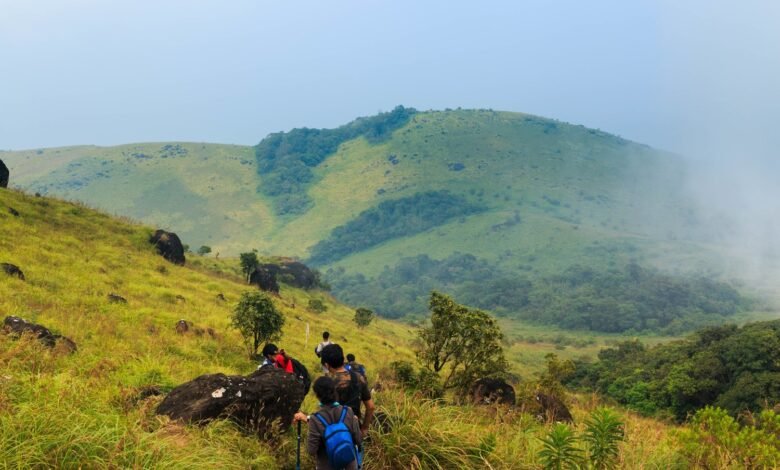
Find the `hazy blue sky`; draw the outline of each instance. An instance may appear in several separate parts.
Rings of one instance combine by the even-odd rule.
[[[706,153],[722,146],[723,131],[737,126],[741,137],[754,140],[775,134],[780,115],[780,2],[772,1],[495,1],[234,1],[0,0],[0,149],[15,149],[74,144],[114,144],[138,141],[183,140],[254,144],[268,133],[302,126],[329,127],[400,104],[420,109],[485,108],[527,112],[595,127],[655,146],[693,153]],[[777,137],[764,139],[760,145],[777,149]]]

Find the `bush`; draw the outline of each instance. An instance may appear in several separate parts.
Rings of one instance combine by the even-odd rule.
[[[312,311],[318,313],[322,313],[326,311],[327,307],[321,300],[317,299],[310,299],[308,303],[308,308]]]
[[[202,256],[212,252],[212,251],[211,247],[205,245],[198,248],[197,253]]]
[[[599,470],[603,470],[616,468],[620,442],[624,440],[624,424],[614,412],[607,408],[602,407],[593,411],[585,422],[586,427],[581,438],[588,446],[588,457],[593,468]]]
[[[283,315],[278,311],[270,298],[263,292],[245,292],[241,296],[231,318],[231,323],[234,328],[238,329],[243,338],[251,357],[256,356],[258,347],[262,343],[279,339],[285,321]]]
[[[374,313],[372,310],[364,308],[358,308],[355,312],[354,321],[357,325],[360,328],[368,326],[372,321],[374,317]]]

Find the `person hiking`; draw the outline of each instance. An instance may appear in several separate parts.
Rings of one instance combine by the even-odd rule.
[[[351,370],[356,372],[366,378],[366,371],[364,365],[357,363],[354,354],[350,353],[346,355],[346,359],[347,363],[344,366],[346,370]]]
[[[335,381],[338,401],[342,404],[350,407],[360,421],[361,415],[361,401],[365,407],[365,415],[362,420],[361,431],[365,437],[367,433],[373,418],[375,408],[367,381],[363,376],[354,371],[347,370],[345,367],[343,350],[338,344],[330,344],[323,349],[321,355],[321,362],[328,370],[328,374]]]
[[[350,407],[342,405],[337,401],[336,384],[332,377],[322,376],[313,383],[313,390],[320,404],[318,411],[309,416],[300,411],[294,415],[294,422],[308,422],[309,428],[306,450],[316,460],[316,470],[334,470],[338,469],[357,470],[360,464],[356,447],[362,444],[362,436],[358,419]],[[349,438],[337,424],[341,421],[348,431]],[[347,445],[352,454],[347,450]],[[343,432],[333,432],[339,430]]]
[[[321,353],[324,348],[329,345],[334,344],[329,339],[330,334],[328,331],[324,331],[322,335],[323,341],[317,345],[315,349],[315,353],[319,359],[321,357]],[[327,373],[327,370],[323,364],[323,373]]]
[[[265,367],[274,367],[282,369],[289,373],[294,373],[294,368],[292,358],[286,353],[284,349],[279,350],[276,345],[272,343],[268,343],[264,347],[261,354],[264,358],[263,362],[258,366],[258,370]]]

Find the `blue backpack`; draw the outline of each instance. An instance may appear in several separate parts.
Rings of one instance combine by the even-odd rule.
[[[343,469],[356,459],[355,446],[350,432],[344,422],[348,410],[348,406],[343,406],[340,417],[338,421],[330,424],[318,413],[313,414],[325,427],[323,433],[326,451],[331,466],[336,469]]]

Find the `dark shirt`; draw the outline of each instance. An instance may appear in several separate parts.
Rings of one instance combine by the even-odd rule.
[[[361,418],[360,403],[371,399],[371,393],[366,380],[362,375],[354,371],[351,372],[346,370],[342,372],[334,372],[330,374],[336,383],[336,390],[339,403],[347,405],[351,407],[355,415],[359,418]],[[352,383],[353,377],[357,381],[356,385]]]
[[[328,460],[323,434],[325,427],[312,413],[308,421],[309,427],[307,446],[307,452],[311,455],[316,458],[316,470],[333,470]],[[351,410],[348,410],[344,422],[350,432],[354,444],[359,445],[363,441],[358,419]],[[317,412],[329,423],[335,423],[341,416],[342,406],[323,405]],[[347,470],[357,470],[357,462],[355,461],[346,467]]]

